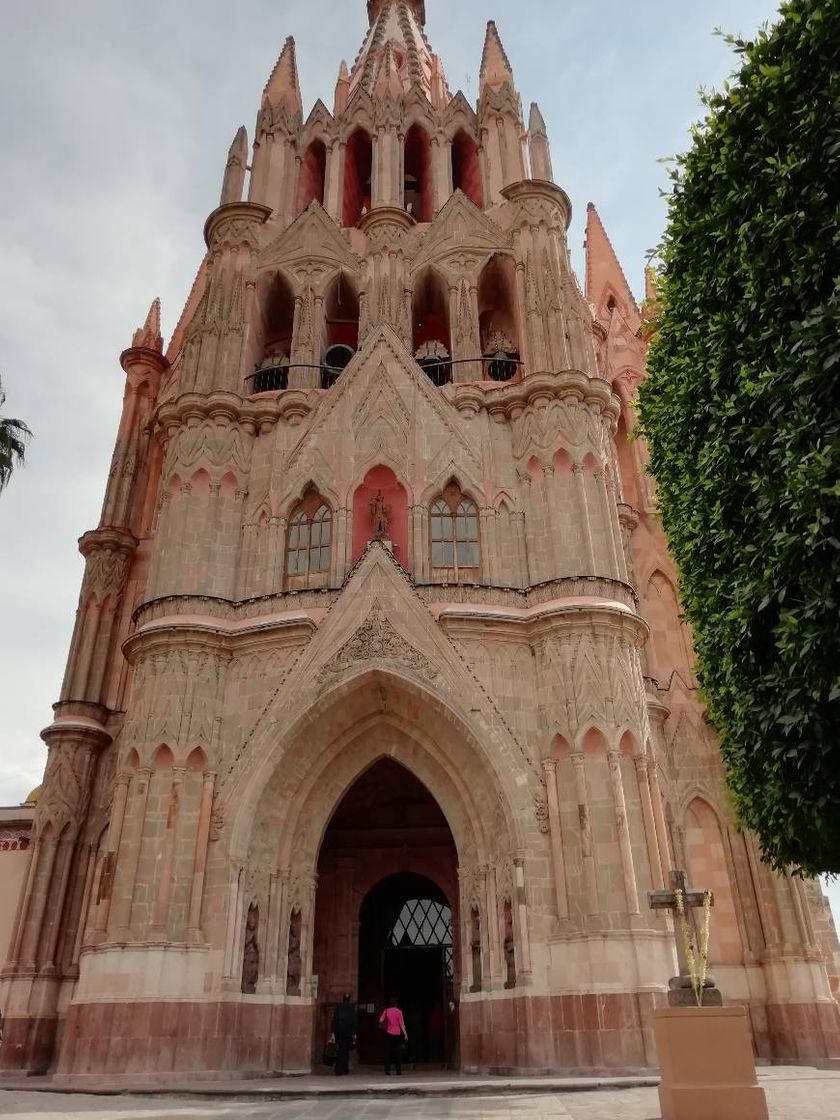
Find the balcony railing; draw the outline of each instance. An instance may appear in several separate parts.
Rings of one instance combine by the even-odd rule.
[[[435,386],[441,387],[453,381],[453,367],[460,365],[481,366],[482,379],[502,383],[512,381],[524,364],[519,358],[504,354],[455,360],[448,358],[438,357],[421,359],[418,363]],[[335,384],[348,363],[334,364],[325,362],[319,365],[308,363],[266,365],[256,370],[245,378],[251,395],[288,390],[290,372],[294,370],[317,370],[320,376],[320,387],[326,391]]]

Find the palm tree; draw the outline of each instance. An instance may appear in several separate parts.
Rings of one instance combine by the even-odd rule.
[[[26,444],[32,433],[28,427],[23,421],[2,416],[2,410],[5,403],[6,396],[2,386],[2,378],[0,378],[0,493],[4,489],[10,479],[14,467],[24,463]]]

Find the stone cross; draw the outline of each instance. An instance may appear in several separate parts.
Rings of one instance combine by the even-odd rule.
[[[679,975],[670,981],[669,1004],[678,1004],[684,1001],[677,995],[682,989],[691,988],[690,968],[685,952],[677,896],[678,891],[682,893],[682,902],[685,913],[694,930],[694,942],[698,955],[700,948],[692,910],[703,907],[708,892],[710,905],[714,905],[714,894],[710,891],[689,889],[685,870],[672,870],[669,874],[669,889],[649,892],[649,907],[655,910],[670,910],[673,916]],[[708,975],[705,984],[704,1003],[712,1004],[719,1002],[720,997],[715,988],[713,979]],[[716,994],[709,998],[712,992]]]

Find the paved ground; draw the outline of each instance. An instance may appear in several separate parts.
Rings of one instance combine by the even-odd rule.
[[[392,1090],[387,1099],[322,1097],[305,1100],[265,1101],[257,1097],[239,1098],[229,1093],[214,1098],[173,1096],[113,1097],[6,1090],[0,1084],[0,1116],[15,1120],[655,1120],[659,1115],[656,1088],[642,1088],[461,1097],[451,1096],[395,1096]],[[809,1068],[778,1067],[760,1071],[759,1077],[768,1092],[771,1120],[838,1120],[840,1116],[840,1072],[824,1072]],[[413,1086],[409,1076],[399,1085],[404,1092]],[[364,1078],[364,1087],[378,1085]]]

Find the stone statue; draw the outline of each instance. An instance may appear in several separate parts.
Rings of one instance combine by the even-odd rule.
[[[476,992],[481,990],[482,984],[481,939],[479,912],[474,906],[471,911],[470,941],[472,957],[472,963],[473,983],[470,990]]]
[[[259,923],[259,909],[256,905],[252,904],[249,909],[246,921],[243,957],[242,990],[243,994],[255,994],[257,981],[259,977],[259,969],[260,953],[257,935]]]
[[[510,902],[506,902],[504,908],[504,956],[506,968],[506,975],[505,988],[510,989],[516,987],[516,976],[515,947],[512,916],[512,910]]]
[[[301,951],[301,913],[297,910],[290,919],[289,931],[287,977],[287,995],[301,995],[302,958]]]
[[[369,504],[369,508],[375,539],[389,539],[391,513],[391,506],[385,503],[382,490],[378,490]]]

